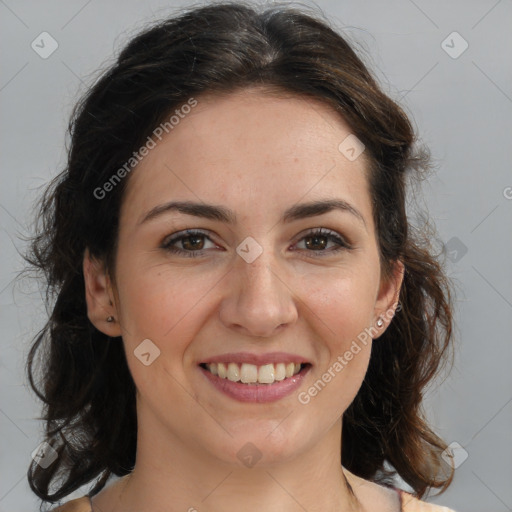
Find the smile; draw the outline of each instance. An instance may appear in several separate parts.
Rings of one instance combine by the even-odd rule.
[[[223,379],[227,379],[232,382],[241,382],[245,384],[272,384],[276,381],[282,381],[299,373],[304,365],[292,362],[286,363],[271,363],[258,366],[253,364],[247,363],[238,364],[230,361],[230,363],[213,363],[200,365],[212,374],[218,376]]]
[[[310,363],[270,363],[257,366],[249,363],[201,363],[199,369],[213,387],[225,395],[240,402],[265,403],[277,401],[289,395],[298,389],[312,366]]]

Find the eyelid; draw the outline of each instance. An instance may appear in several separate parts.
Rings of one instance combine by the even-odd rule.
[[[162,242],[162,245],[165,245],[172,241],[178,240],[183,237],[191,236],[201,234],[210,239],[208,231],[200,228],[188,228],[186,229],[180,230],[173,233],[165,236]]]
[[[318,235],[327,236],[331,235],[339,238],[343,241],[348,245],[352,245],[349,240],[345,235],[334,229],[319,226],[315,227],[309,228],[303,231],[296,235],[296,239],[299,240],[309,235]]]
[[[335,243],[336,247],[329,250],[309,250],[301,249],[299,252],[311,255],[313,257],[320,257],[335,254],[340,251],[353,249],[353,244],[343,235],[335,230],[322,227],[314,227],[303,231],[296,236],[296,241],[293,243],[292,247],[308,237],[313,236],[322,236],[327,238]],[[194,257],[203,255],[208,249],[186,250],[177,248],[173,244],[185,238],[196,236],[201,236],[208,240],[213,244],[218,245],[210,236],[211,232],[200,228],[189,228],[174,233],[165,237],[160,245],[161,248],[169,252],[180,255],[185,255],[188,257]]]
[[[334,240],[338,247],[335,250],[305,251],[314,255],[315,253],[319,256],[327,254],[331,254],[336,253],[341,250],[352,250],[354,246],[347,237],[335,230],[322,227],[316,227],[314,228],[310,228],[298,234],[293,245],[295,245],[308,237],[315,236],[323,236],[329,239]]]

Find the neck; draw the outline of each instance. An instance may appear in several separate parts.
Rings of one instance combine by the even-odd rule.
[[[136,464],[132,472],[94,498],[95,512],[133,512],[142,510],[163,511],[182,511],[239,512],[242,502],[244,511],[291,512],[307,510],[321,510],[327,512],[354,512],[362,510],[361,504],[355,495],[340,462],[341,454],[341,418],[325,435],[321,440],[291,459],[249,467],[220,460],[204,450],[175,438],[168,431],[156,433],[153,425],[139,428]]]

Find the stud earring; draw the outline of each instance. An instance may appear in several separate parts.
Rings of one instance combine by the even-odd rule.
[[[106,321],[110,323],[114,321],[114,317],[112,316],[108,316],[110,317],[107,317]]]
[[[376,323],[376,324],[380,329],[384,324],[384,323],[381,317],[379,317]]]

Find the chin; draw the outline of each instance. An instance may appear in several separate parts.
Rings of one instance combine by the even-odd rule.
[[[284,420],[253,421],[249,424],[246,420],[238,425],[238,431],[228,429],[232,436],[226,435],[216,446],[211,448],[212,452],[217,458],[230,465],[245,466],[249,468],[256,467],[270,467],[290,461],[307,449],[308,442],[304,437],[304,430],[297,436],[289,429],[277,427]]]

